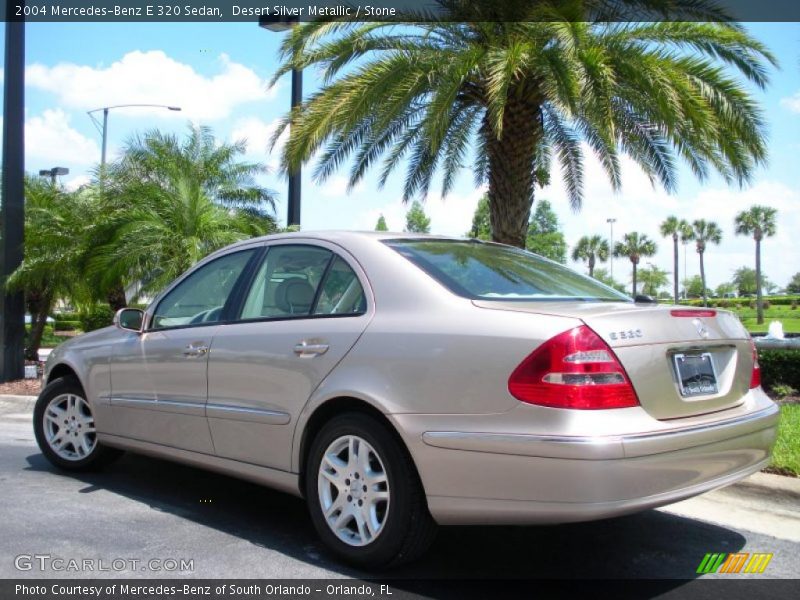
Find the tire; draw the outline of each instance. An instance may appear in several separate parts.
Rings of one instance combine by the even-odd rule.
[[[122,456],[122,451],[104,446],[97,441],[93,415],[85,393],[79,382],[71,377],[63,377],[53,381],[42,390],[35,404],[33,415],[33,427],[37,443],[43,454],[51,464],[61,469],[72,471],[87,471],[99,469]]]
[[[307,502],[314,525],[323,542],[340,558],[356,567],[378,569],[398,565],[413,560],[425,552],[435,537],[436,525],[429,513],[424,493],[416,471],[405,449],[384,425],[370,416],[360,413],[349,413],[332,419],[318,433],[311,446],[305,472],[305,486]],[[363,462],[358,462],[359,457],[366,457]]]

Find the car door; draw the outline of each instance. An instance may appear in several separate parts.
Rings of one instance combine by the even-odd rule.
[[[209,360],[209,397],[207,415],[216,453],[220,456],[289,471],[293,432],[297,417],[313,391],[352,347],[365,328],[371,315],[365,278],[355,262],[342,256],[335,246],[318,243],[292,243],[272,245],[254,275],[247,294],[243,295],[238,322],[220,326],[215,336]]]
[[[111,366],[111,403],[117,435],[199,452],[213,453],[213,447],[205,415],[207,396],[207,361],[214,335],[220,322],[227,318],[237,284],[260,249],[252,248],[229,253],[204,263],[184,277],[158,301],[144,333],[132,332],[115,345]]]

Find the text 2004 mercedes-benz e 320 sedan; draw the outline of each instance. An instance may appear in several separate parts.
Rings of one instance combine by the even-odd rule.
[[[762,391],[753,343],[736,317],[725,311],[639,304],[596,281],[524,251],[484,242],[398,234],[328,232],[278,235],[239,243],[209,256],[164,291],[145,312],[125,308],[115,317],[115,326],[83,335],[58,347],[47,360],[46,385],[35,406],[34,427],[41,450],[57,466],[75,470],[98,466],[124,450],[146,453],[246,478],[305,497],[320,537],[340,556],[361,566],[379,566],[411,559],[426,549],[437,524],[554,523],[598,519],[668,504],[733,482],[765,466],[776,434],[777,408]]]

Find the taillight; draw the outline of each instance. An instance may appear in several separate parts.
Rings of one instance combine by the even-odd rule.
[[[557,335],[540,346],[517,367],[509,378],[508,387],[511,394],[523,402],[551,407],[577,409],[599,409],[633,407],[639,404],[635,391],[624,369],[611,349],[593,330],[584,325]]]
[[[756,388],[761,385],[761,375],[760,366],[758,362],[757,350],[754,342],[751,338],[750,342],[751,348],[752,353],[753,365],[750,384],[750,389]]]

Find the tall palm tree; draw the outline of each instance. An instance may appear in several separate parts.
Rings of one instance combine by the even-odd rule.
[[[581,237],[573,249],[572,256],[573,261],[583,260],[588,263],[589,276],[594,278],[594,273],[595,265],[597,260],[604,262],[608,260],[609,254],[609,242],[597,234],[592,236],[585,236]]]
[[[128,140],[121,159],[110,167],[104,190],[113,205],[91,232],[99,242],[87,265],[87,272],[101,287],[117,280],[142,282],[142,292],[157,291],[205,255],[232,242],[275,230],[275,222],[268,210],[274,207],[272,193],[254,182],[253,176],[263,171],[264,167],[238,160],[245,150],[244,142],[218,144],[209,128],[192,127],[184,140],[154,130]]]
[[[763,309],[761,258],[761,243],[764,237],[770,237],[776,234],[776,216],[777,212],[775,208],[759,205],[754,205],[747,210],[739,213],[735,218],[736,234],[741,235],[752,235],[756,246],[755,264],[756,274],[757,316],[757,324],[764,324]]]
[[[289,173],[314,156],[320,156],[313,176],[323,181],[352,157],[348,185],[355,186],[378,162],[380,186],[401,163],[407,164],[403,199],[427,195],[436,171],[442,173],[442,196],[451,190],[458,172],[472,155],[477,183],[487,182],[493,240],[524,247],[535,186],[548,184],[553,159],[560,162],[572,208],[579,209],[582,202],[583,164],[582,142],[586,142],[603,166],[615,190],[621,186],[620,158],[623,152],[637,162],[653,182],[675,191],[678,160],[683,159],[701,180],[714,170],[729,182],[745,183],[766,156],[763,115],[743,80],[763,89],[773,55],[709,0],[618,0],[577,0],[567,3],[436,0],[444,15],[431,21],[432,11],[402,14],[403,28],[392,22],[310,22],[293,28],[281,45],[281,64],[272,81],[293,69],[319,68],[322,87],[281,121],[272,142],[289,126],[289,138],[282,155],[282,168]],[[637,22],[618,22],[620,7],[636,11]],[[673,10],[670,20],[657,16],[665,5]]]
[[[704,264],[704,255],[709,243],[719,245],[722,237],[722,231],[715,222],[699,219],[692,222],[693,234],[693,238],[696,244],[696,250],[699,255],[700,265],[700,274],[702,285],[703,306],[707,306],[707,291]]]
[[[80,257],[83,250],[82,240],[89,212],[87,205],[79,196],[65,192],[60,186],[38,177],[25,177],[25,223],[24,260],[9,278],[8,283],[10,289],[24,291],[27,311],[31,314],[31,326],[25,349],[26,359],[38,361],[38,352],[47,319],[53,308],[54,302],[60,298],[83,299],[89,295],[79,274]]]
[[[679,254],[678,243],[684,232],[691,231],[690,227],[686,221],[675,216],[670,216],[660,224],[660,228],[661,236],[666,237],[671,236],[673,241],[673,263],[674,285],[674,303],[677,304],[679,300]]]
[[[641,257],[649,257],[654,255],[657,250],[657,246],[655,242],[649,239],[647,235],[633,231],[624,235],[622,242],[616,242],[614,249],[614,257],[627,257],[630,261],[632,265],[632,295],[634,298],[637,294],[637,267],[640,261]]]

